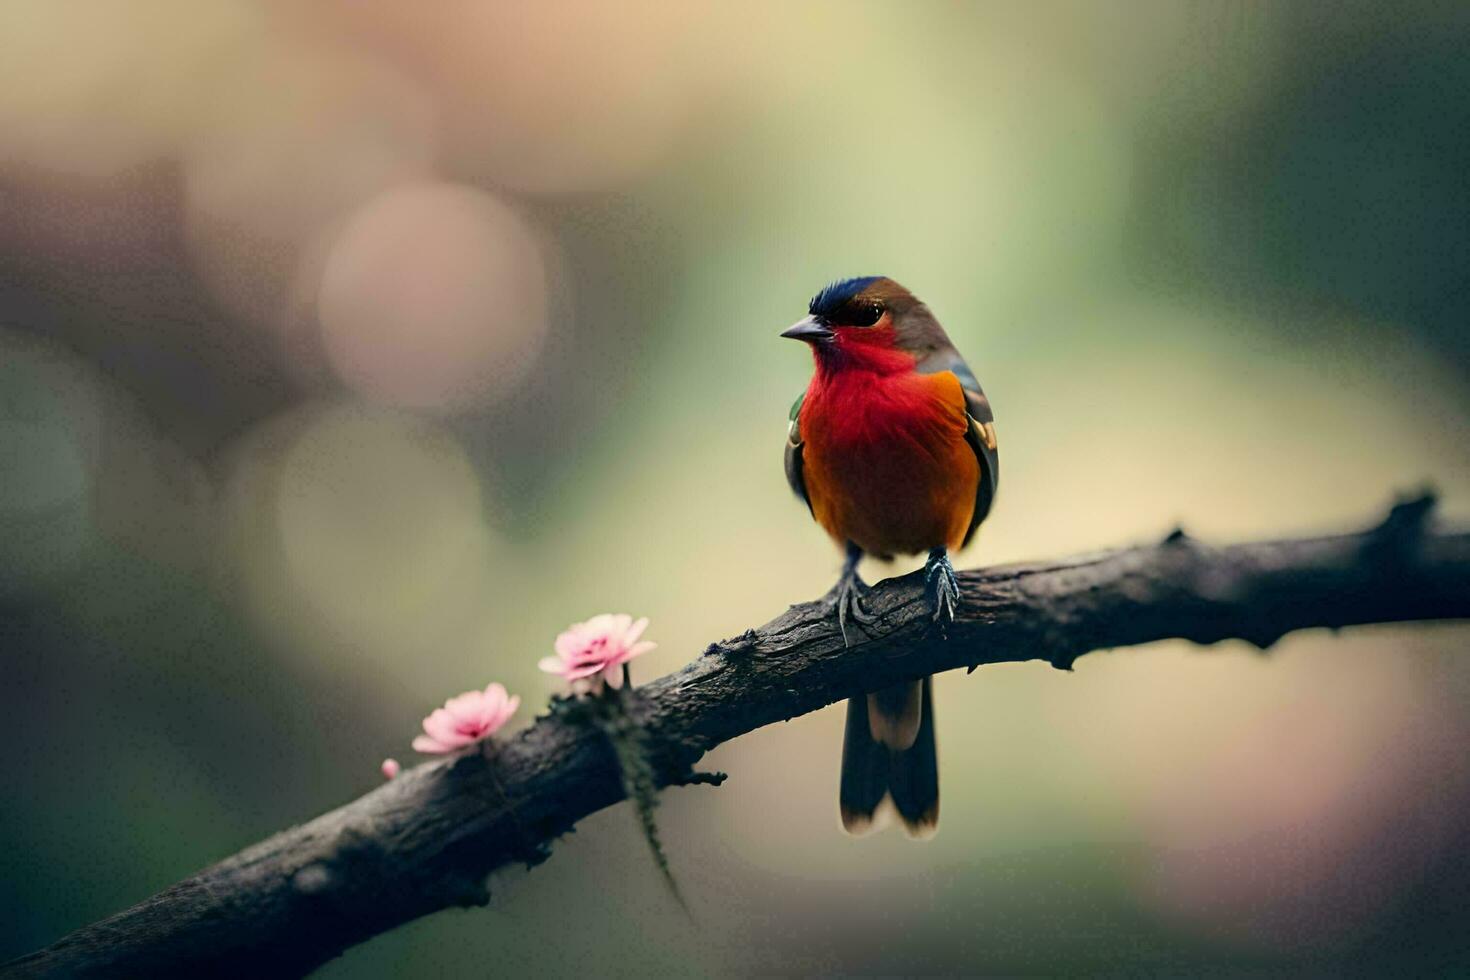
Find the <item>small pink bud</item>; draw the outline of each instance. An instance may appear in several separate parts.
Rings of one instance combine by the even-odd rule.
[[[385,779],[390,780],[394,779],[401,771],[400,763],[396,759],[388,758],[381,763],[381,772]]]

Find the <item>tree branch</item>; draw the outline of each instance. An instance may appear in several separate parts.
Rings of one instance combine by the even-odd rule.
[[[947,643],[933,635],[918,573],[881,583],[865,601],[882,619],[872,639],[845,650],[832,618],[814,603],[797,604],[767,625],[710,647],[693,664],[639,688],[629,707],[647,732],[662,786],[719,780],[691,768],[706,751],[739,735],[896,682],[959,667],[1040,659],[1066,669],[1085,652],[1178,637],[1204,644],[1239,637],[1264,648],[1294,629],[1470,617],[1470,533],[1430,533],[1425,526],[1434,501],[1426,497],[1397,505],[1381,525],[1362,534],[1208,547],[1178,531],[1156,544],[1055,561],[962,572],[961,601]],[[366,938],[445,907],[487,903],[486,875],[510,863],[536,864],[550,855],[549,844],[580,819],[623,798],[612,750],[600,732],[553,712],[502,745],[418,767],[337,810],[272,837],[126,910],[5,966],[4,976],[303,974]]]

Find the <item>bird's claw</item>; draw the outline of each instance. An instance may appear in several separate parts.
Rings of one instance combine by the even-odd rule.
[[[855,573],[841,579],[827,597],[829,610],[835,610],[845,646],[852,646],[848,631],[848,621],[852,620],[864,627],[869,627],[878,622],[878,617],[868,612],[862,605],[861,599],[870,589]]]
[[[931,553],[925,569],[926,588],[933,608],[932,620],[942,636],[947,635],[947,628],[955,619],[959,589],[955,572],[946,552],[938,550]]]

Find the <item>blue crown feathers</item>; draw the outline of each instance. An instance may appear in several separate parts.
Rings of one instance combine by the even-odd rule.
[[[867,276],[835,281],[825,287],[812,298],[809,304],[809,314],[820,317],[828,317],[833,316],[855,297],[870,285],[884,277],[878,276]]]

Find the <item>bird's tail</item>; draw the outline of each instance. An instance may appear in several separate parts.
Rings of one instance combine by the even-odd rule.
[[[875,815],[886,799],[891,799],[910,837],[930,837],[937,829],[939,803],[937,761],[932,702],[932,678],[899,685],[862,698],[851,699],[848,704],[840,787],[840,813],[845,830],[860,835],[873,827]]]

